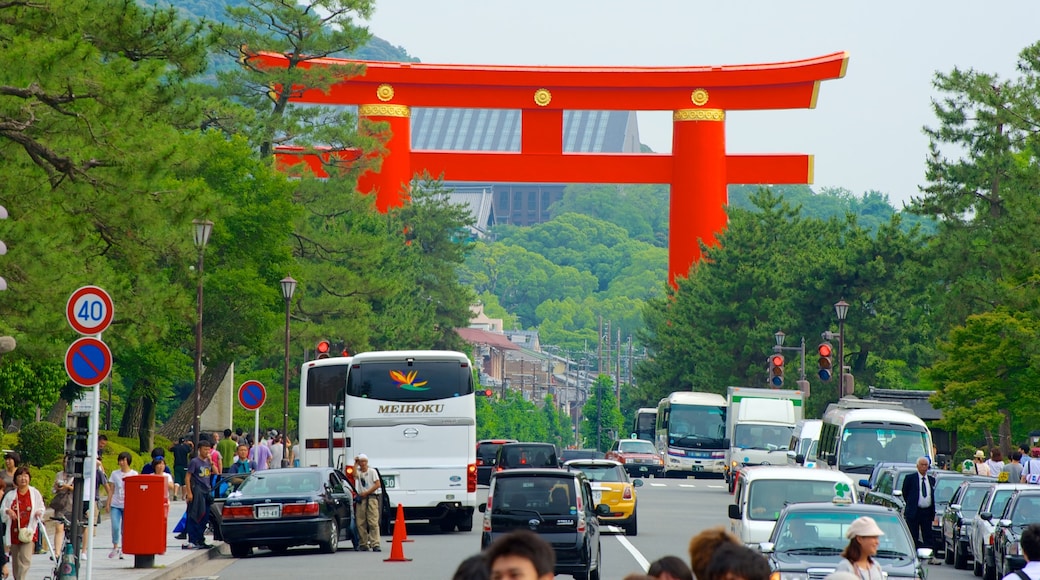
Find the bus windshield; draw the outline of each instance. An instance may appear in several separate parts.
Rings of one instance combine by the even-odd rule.
[[[653,441],[656,425],[656,410],[649,412],[641,410],[636,413],[635,423],[633,431],[635,438]]]
[[[367,398],[378,400],[405,402],[418,402],[452,398],[472,394],[474,390],[471,369],[457,361],[432,361],[418,360],[409,364],[402,361],[385,362],[379,361],[367,361],[363,364],[353,364],[347,377],[347,396]]]
[[[725,436],[726,420],[725,407],[675,404],[671,406],[668,421],[668,436],[670,445],[689,447],[715,446],[722,447],[722,440]]]
[[[926,432],[906,429],[859,427],[847,427],[843,432],[838,461],[840,468],[872,467],[880,462],[915,463],[919,457],[930,455],[928,436]]]

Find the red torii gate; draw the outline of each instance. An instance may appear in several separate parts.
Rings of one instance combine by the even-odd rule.
[[[670,185],[669,280],[685,275],[700,256],[699,239],[711,245],[726,225],[727,184],[811,184],[814,159],[806,154],[727,154],[725,146],[725,111],[814,108],[821,81],[844,77],[848,59],[846,51],[804,60],[750,65],[678,67],[580,67],[471,65],[376,62],[329,58],[310,60],[300,66],[352,67],[363,63],[364,74],[340,81],[327,90],[303,89],[292,101],[338,105],[357,104],[359,117],[390,124],[391,135],[379,174],[368,172],[359,179],[359,190],[377,193],[377,206],[382,212],[404,203],[402,193],[416,173],[425,171],[451,181],[494,181],[586,183],[657,183]],[[672,154],[567,153],[563,151],[563,110],[673,110]],[[412,150],[410,132],[410,107],[521,109],[520,152]],[[262,52],[252,56],[267,66],[285,68],[289,60],[282,54]],[[277,154],[282,165],[300,163],[300,150],[285,148]],[[320,175],[324,173],[317,155],[304,160]]]

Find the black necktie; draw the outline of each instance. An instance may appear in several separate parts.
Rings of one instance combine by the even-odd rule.
[[[927,485],[924,477],[922,477],[921,480],[921,493],[922,497],[927,498],[928,495],[927,490]]]

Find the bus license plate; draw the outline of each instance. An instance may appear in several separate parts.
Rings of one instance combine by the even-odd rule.
[[[257,519],[266,519],[279,518],[281,506],[279,505],[265,505],[263,506],[257,506]]]
[[[702,470],[702,466],[698,465],[694,465],[693,467],[692,465],[692,471],[697,472],[701,471]]]
[[[394,476],[385,476],[382,478],[384,486],[389,489],[396,487],[396,481]]]

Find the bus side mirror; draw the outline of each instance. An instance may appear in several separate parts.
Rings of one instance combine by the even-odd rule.
[[[837,462],[836,456],[832,454],[827,457],[827,464],[830,466],[834,466],[838,463]]]
[[[728,448],[731,447],[730,439],[729,438],[725,438],[723,439],[722,440],[722,445],[720,445],[724,448]]]

